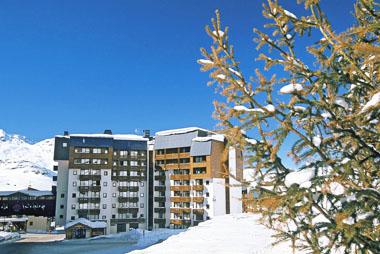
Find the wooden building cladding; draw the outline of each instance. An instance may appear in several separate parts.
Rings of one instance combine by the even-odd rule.
[[[156,150],[155,157],[156,167],[163,170],[173,170],[173,174],[169,175],[171,180],[182,180],[199,179],[220,178],[224,177],[223,156],[225,149],[225,143],[213,141],[210,155],[196,156],[190,156],[190,147],[182,147]]]

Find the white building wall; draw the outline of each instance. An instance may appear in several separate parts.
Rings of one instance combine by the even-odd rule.
[[[211,218],[215,217],[213,216],[224,215],[226,212],[226,205],[225,207],[226,202],[225,187],[226,187],[225,183],[225,179],[221,178],[213,178],[209,180],[209,185],[205,185],[206,189],[209,193],[209,197],[207,199],[206,204],[209,204],[208,216]]]
[[[242,213],[242,186],[240,182],[231,177],[230,178],[230,190],[230,213],[233,214],[238,213]]]

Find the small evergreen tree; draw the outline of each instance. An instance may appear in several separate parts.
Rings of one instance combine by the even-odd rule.
[[[266,27],[265,32],[255,29],[257,48],[261,53],[258,59],[265,61],[265,69],[269,70],[274,66],[282,66],[285,76],[268,78],[259,70],[255,70],[255,77],[248,78],[244,76],[234,55],[234,48],[229,44],[228,27],[222,28],[218,10],[211,28],[207,25],[206,32],[214,40],[210,50],[201,49],[204,59],[198,60],[204,71],[210,71],[211,83],[225,98],[225,102],[215,102],[215,116],[224,128],[231,143],[245,147],[249,155],[249,162],[256,170],[255,177],[257,181],[256,191],[260,193],[257,210],[262,214],[264,223],[278,232],[278,241],[291,240],[296,248],[307,249],[315,253],[333,253],[339,250],[343,253],[380,253],[380,134],[380,94],[379,77],[380,49],[379,45],[380,23],[379,4],[369,0],[358,0],[354,5],[355,24],[344,32],[336,34],[322,11],[318,0],[301,0],[310,15],[299,17],[281,7],[277,1],[269,0],[263,7],[263,16],[270,20]],[[296,52],[296,39],[311,40],[319,32],[322,39],[310,43],[306,49],[314,58],[314,63],[308,66]],[[285,149],[298,166],[297,170],[285,167],[279,152]]]

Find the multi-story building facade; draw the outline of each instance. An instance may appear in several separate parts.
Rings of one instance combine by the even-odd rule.
[[[58,165],[54,167],[58,171],[57,178],[56,225],[61,226],[78,221],[81,217],[92,221],[102,221],[107,223],[105,233],[125,232],[130,228],[152,229],[165,227],[180,228],[197,225],[201,222],[218,215],[242,212],[241,189],[238,183],[242,178],[242,153],[228,146],[224,136],[201,128],[187,128],[160,132],[152,139],[147,132],[144,137],[135,135],[113,135],[110,130],[100,134],[65,134],[55,138],[54,159]]]
[[[184,228],[197,225],[201,222],[218,215],[242,212],[241,195],[241,187],[238,183],[242,178],[242,153],[231,147],[226,147],[226,141],[224,136],[201,128],[186,128],[173,130],[163,131],[156,133],[154,147],[154,158],[155,166],[153,183],[154,187],[154,199],[153,228],[165,227]]]
[[[64,225],[79,218],[84,218],[95,221],[100,220],[107,223],[106,233],[124,232],[131,228],[146,228],[147,208],[147,175],[148,155],[147,138],[135,135],[112,135],[111,131],[107,131],[103,134],[66,134],[62,136],[56,136],[55,143],[54,159],[57,163],[56,170],[58,171],[57,184],[56,219],[56,225]]]

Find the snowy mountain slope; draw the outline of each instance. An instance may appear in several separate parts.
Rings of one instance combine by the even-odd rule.
[[[23,136],[7,134],[4,130],[0,129],[0,191],[5,190],[16,190],[26,188],[30,185],[33,188],[43,190],[50,190],[52,185],[52,176],[56,174],[53,170],[53,161],[54,139],[47,139],[34,144],[27,142]]]
[[[192,253],[203,254],[215,253],[222,254],[277,254],[282,253],[287,254],[293,253],[290,242],[284,242],[274,246],[271,245],[275,240],[272,236],[275,232],[258,223],[259,216],[254,214],[238,214],[234,215],[228,215],[218,216],[205,222],[201,223],[196,227],[192,227],[185,231],[176,235],[172,236],[163,242],[142,250],[131,251],[130,254],[175,254],[179,253],[184,254],[188,254]],[[296,254],[301,254],[306,252],[295,251]]]

